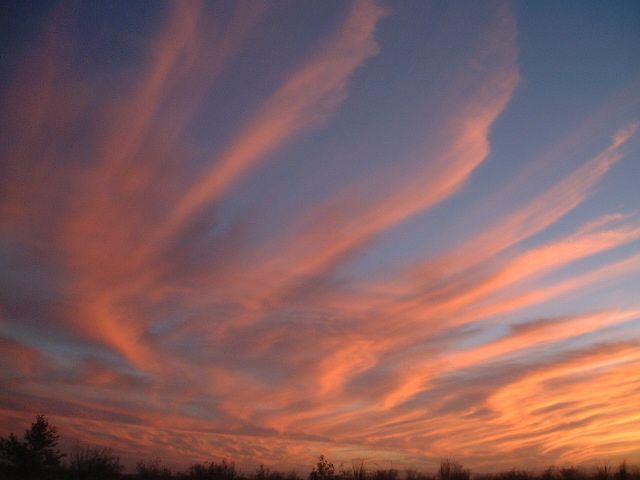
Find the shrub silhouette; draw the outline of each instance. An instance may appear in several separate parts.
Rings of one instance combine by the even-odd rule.
[[[473,476],[474,480],[534,480],[537,478],[534,474],[523,470],[512,469],[512,470],[502,472],[494,474],[477,474]]]
[[[396,480],[398,476],[398,471],[394,469],[378,469],[371,475],[371,480]]]
[[[255,480],[300,480],[299,476],[294,472],[289,472],[285,473],[276,471],[272,471],[268,468],[266,468],[261,464],[259,468],[256,471],[253,478]]]
[[[335,467],[331,462],[326,459],[324,455],[320,455],[317,463],[309,475],[309,480],[327,480],[335,478]]]
[[[119,458],[111,455],[108,450],[104,449],[101,450],[89,448],[84,448],[70,455],[67,470],[69,480],[113,480],[121,478],[121,473],[124,468],[120,463]]]
[[[275,472],[272,473],[267,467],[266,469],[262,463],[259,468],[256,471],[254,475],[254,479],[257,480],[277,480],[275,479],[278,478],[273,476]]]
[[[593,475],[594,480],[610,480],[612,475],[612,468],[606,463],[602,463],[604,464],[599,465],[596,467],[594,477]]]
[[[578,469],[574,467],[564,467],[559,469],[559,475],[562,480],[579,480],[582,476],[582,472]]]
[[[555,480],[558,476],[556,470],[553,466],[549,466],[543,470],[540,476],[540,480]]]
[[[617,471],[615,472],[614,476],[615,480],[626,480],[630,477],[630,473],[628,470],[627,466],[626,461],[623,461],[619,466]]]
[[[224,458],[221,463],[209,462],[195,464],[190,467],[187,476],[188,479],[206,480],[234,480],[242,477],[235,471],[235,464],[232,462],[228,462]]]
[[[463,465],[451,459],[445,459],[441,461],[438,473],[438,480],[469,480],[471,476],[470,470],[464,468]]]
[[[414,469],[408,469],[406,470],[405,471],[405,480],[435,480],[435,477],[425,474]]]
[[[506,472],[503,472],[498,475],[499,480],[531,480],[532,476],[529,472],[522,470],[513,469]]]
[[[5,479],[19,479],[23,480],[38,479],[52,479],[60,476],[62,467],[61,460],[64,456],[57,448],[59,436],[55,427],[50,425],[44,415],[38,415],[35,422],[25,431],[22,442],[12,432],[8,438],[0,437],[0,471]]]
[[[361,461],[359,464],[354,462],[352,465],[352,476],[353,480],[366,480],[367,475],[366,470],[364,466],[364,461]]]
[[[352,462],[352,466],[349,477],[353,480],[366,480],[367,474],[364,464],[364,459],[359,462]]]
[[[166,480],[172,478],[172,472],[168,467],[162,466],[160,461],[157,458],[155,461],[148,463],[142,462],[138,462],[136,466],[137,478],[143,480]]]

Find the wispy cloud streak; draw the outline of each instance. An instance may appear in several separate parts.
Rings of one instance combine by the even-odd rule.
[[[110,56],[100,80],[85,70],[71,11],[56,10],[43,35],[24,52],[3,95],[0,201],[0,428],[18,430],[29,415],[46,411],[65,437],[114,448],[126,461],[159,455],[176,465],[218,457],[234,458],[241,466],[307,467],[319,452],[346,463],[354,458],[393,459],[395,466],[431,467],[442,457],[455,456],[475,468],[504,468],[633,456],[638,427],[640,308],[634,286],[640,274],[640,222],[631,192],[611,192],[631,174],[638,145],[638,124],[624,108],[604,108],[574,132],[549,139],[559,146],[505,160],[505,125],[519,116],[530,90],[518,54],[518,20],[507,3],[473,6],[481,21],[451,5],[433,5],[419,33],[397,27],[411,24],[402,4],[391,9],[363,0],[341,6],[309,5],[310,17],[287,18],[290,6],[239,1],[233,4],[175,3],[154,11],[147,31],[103,33],[132,55]],[[232,123],[215,104],[253,69],[273,90],[227,99],[239,115]],[[338,118],[343,130],[326,128],[321,139],[327,163],[314,171],[315,151],[306,158],[292,158],[318,145],[307,133],[322,130]],[[376,123],[362,117],[362,101],[380,108]],[[487,191],[505,203],[487,214],[483,209]],[[501,168],[510,171],[499,183],[486,173]],[[389,158],[363,158],[377,147]],[[305,175],[290,174],[291,165],[305,165]],[[99,58],[103,47],[82,45]],[[336,163],[351,160],[348,176]],[[469,30],[451,33],[448,21]],[[406,48],[412,50],[410,62],[401,61]],[[284,45],[282,38],[295,38],[299,45]],[[550,165],[563,173],[549,179]]]
[[[366,0],[359,0],[353,4],[337,32],[306,62],[287,79],[284,83],[259,109],[216,160],[213,165],[180,200],[172,211],[161,233],[166,234],[172,232],[191,217],[202,206],[217,199],[236,182],[241,175],[275,149],[290,140],[298,133],[323,123],[334,113],[346,97],[349,78],[359,66],[378,51],[378,46],[373,36],[377,22],[386,15],[387,11],[376,3]]]

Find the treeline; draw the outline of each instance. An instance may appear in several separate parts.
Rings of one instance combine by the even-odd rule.
[[[107,450],[88,448],[80,449],[67,455],[58,450],[59,436],[55,428],[41,414],[20,439],[13,432],[7,437],[0,437],[0,480],[224,480],[304,480],[295,472],[283,472],[273,471],[261,465],[254,473],[249,474],[236,470],[234,463],[223,460],[219,463],[207,462],[195,464],[183,471],[175,472],[158,462],[138,462],[135,473],[124,473],[124,468],[119,459]],[[413,470],[378,469],[368,470],[364,462],[354,463],[347,467],[341,465],[337,468],[322,454],[306,480],[526,480],[640,480],[640,468],[627,466],[626,461],[614,468],[605,464],[589,470],[572,467],[555,468],[551,467],[536,473],[523,470],[513,470],[492,474],[474,474],[458,462],[448,459],[442,461],[437,472],[431,475]]]

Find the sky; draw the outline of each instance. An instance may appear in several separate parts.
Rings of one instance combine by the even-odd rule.
[[[13,2],[2,7],[0,54],[0,433],[20,432],[41,412],[57,426],[67,448],[79,444],[110,448],[126,463],[157,458],[174,467],[225,457],[247,472],[259,465],[306,472],[321,453],[338,465],[364,459],[366,467],[433,470],[441,458],[453,457],[477,471],[640,459],[640,5],[637,1],[495,2],[454,1],[189,1],[179,2]]]

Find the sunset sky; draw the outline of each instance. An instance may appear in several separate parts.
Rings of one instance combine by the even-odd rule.
[[[307,471],[321,452],[337,464],[364,458],[367,467],[432,470],[442,457],[453,457],[479,471],[640,458],[640,1],[487,1],[188,1],[6,2],[0,23],[0,435],[22,431],[39,412],[47,415],[70,448],[78,442],[112,449],[126,463],[158,457],[173,467],[226,457],[248,472],[258,465]]]

